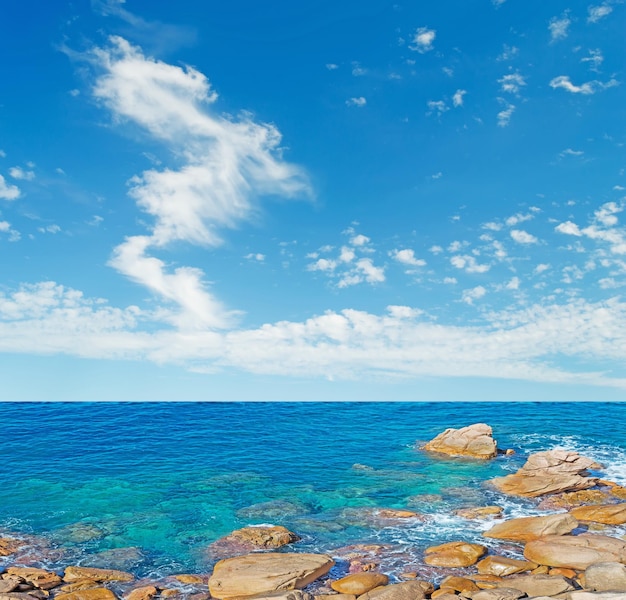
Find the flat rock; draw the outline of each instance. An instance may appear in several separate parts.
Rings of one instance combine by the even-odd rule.
[[[625,600],[626,596],[620,592],[600,592],[578,591],[574,591],[569,594],[569,600]]]
[[[532,454],[522,468],[515,473],[507,476],[492,479],[491,483],[502,492],[511,495],[529,497],[535,497],[569,491],[575,491],[592,487],[597,483],[598,479],[586,476],[587,469],[601,467],[597,463],[574,452],[559,449]]]
[[[480,588],[470,579],[464,577],[454,576],[448,576],[443,579],[440,584],[440,588],[443,589],[453,590],[456,592],[464,592],[462,593],[478,591]]]
[[[435,437],[429,442],[423,446],[424,450],[457,457],[466,457],[482,459],[487,459],[494,458],[497,454],[497,446],[495,441],[492,436],[492,429],[488,424],[478,423],[458,429],[449,428]]]
[[[603,535],[585,533],[577,536],[548,536],[544,538],[531,541],[526,544],[524,551],[524,555],[528,560],[553,567],[562,567],[585,571],[592,564],[602,562],[626,562],[626,541]]]
[[[314,596],[314,600],[356,600],[356,596],[351,594],[341,594],[320,594]]]
[[[482,590],[473,594],[470,596],[472,600],[517,600],[527,595],[526,593],[520,590],[508,587],[503,587],[498,589],[486,590]]]
[[[389,581],[388,576],[380,573],[368,572],[362,572],[349,575],[341,579],[331,582],[331,588],[336,591],[343,594],[350,594],[359,596],[377,587],[387,585]]]
[[[232,532],[229,537],[233,538],[242,543],[250,545],[259,548],[268,548],[275,549],[300,540],[300,537],[283,526],[249,526]]]
[[[526,517],[511,519],[496,525],[489,530],[483,533],[484,537],[526,542],[535,539],[549,535],[564,535],[569,533],[578,527],[578,520],[568,513],[550,515],[535,517]]]
[[[82,579],[90,579],[97,582],[116,581],[128,582],[134,580],[134,576],[130,573],[123,571],[108,569],[104,569],[92,567],[70,566],[65,569],[63,580],[69,583]]]
[[[23,578],[27,582],[40,589],[48,590],[56,587],[62,583],[62,579],[56,573],[37,568],[19,567],[9,567],[6,571],[7,575],[12,575]]]
[[[593,591],[613,591],[626,592],[626,565],[614,562],[593,563],[585,572],[585,587]]]
[[[55,596],[55,600],[117,600],[116,595],[110,590],[106,588],[100,587],[98,588],[93,588],[62,594]]]
[[[14,553],[25,545],[25,542],[14,538],[8,537],[0,537],[0,556],[8,556]]]
[[[269,592],[284,591],[302,588],[328,572],[335,563],[328,555],[300,553],[259,553],[221,560],[215,565],[213,573],[208,582],[210,594],[215,598],[221,599],[242,596],[251,596]]]
[[[156,587],[149,585],[136,588],[132,590],[124,595],[125,600],[151,600],[158,594]]]
[[[530,571],[539,566],[535,563],[523,560],[497,556],[489,556],[477,563],[476,567],[479,573],[484,574],[488,574],[502,577],[526,571]]]
[[[467,567],[474,564],[485,554],[487,550],[485,546],[459,541],[455,541],[436,546],[426,548],[424,561],[427,565],[446,567]]]
[[[531,574],[527,575],[518,575],[506,578],[503,587],[516,589],[526,593],[529,597],[540,595],[544,595],[553,596],[574,590],[574,588],[568,580],[562,576],[552,576],[545,574]]]
[[[56,591],[64,593],[68,593],[81,590],[99,587],[99,583],[91,579],[85,578],[84,579],[80,579],[68,584],[62,586]]]
[[[250,600],[315,600],[316,596],[299,590],[290,590],[288,591],[281,591],[253,596]],[[337,600],[340,600],[340,595],[339,594],[331,596]],[[354,595],[349,599],[344,600],[355,600]]]
[[[474,520],[493,518],[500,518],[503,512],[502,508],[498,506],[492,505],[493,506],[476,507],[460,509],[454,511],[454,514],[463,518]]]
[[[577,519],[583,521],[588,521],[612,525],[621,525],[626,523],[626,503],[620,503],[618,504],[610,504],[591,506],[582,506],[574,508],[569,512]]]
[[[430,582],[419,580],[415,580],[389,585],[372,590],[358,597],[358,600],[423,600],[434,591],[434,586]]]

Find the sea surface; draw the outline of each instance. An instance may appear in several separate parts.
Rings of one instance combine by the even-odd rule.
[[[453,515],[454,509],[498,503],[509,517],[541,513],[535,500],[506,498],[485,484],[486,480],[518,469],[530,453],[559,447],[573,449],[606,465],[600,476],[626,485],[626,403],[305,403],[1,403],[2,434],[0,446],[0,532],[45,539],[50,551],[41,560],[42,564],[76,562],[87,565],[125,568],[145,577],[184,572],[206,572],[217,557],[211,544],[233,530],[251,524],[283,524],[303,538],[289,550],[334,552],[353,543],[384,544],[389,550],[382,566],[392,576],[419,563],[426,546],[453,540],[482,540],[480,533],[494,524],[489,521],[469,521]],[[448,427],[460,427],[481,421],[492,426],[500,449],[515,449],[514,456],[500,456],[490,462],[438,458],[420,450],[420,445]],[[375,508],[405,508],[421,514],[419,519],[387,520],[375,518]]]

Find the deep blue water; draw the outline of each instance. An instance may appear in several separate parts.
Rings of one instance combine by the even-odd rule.
[[[369,541],[393,543],[418,556],[425,546],[452,539],[477,537],[488,524],[466,522],[450,514],[457,507],[496,503],[504,507],[508,515],[536,513],[536,501],[509,499],[482,485],[485,480],[518,468],[530,452],[558,447],[572,448],[607,465],[603,476],[626,484],[626,404],[618,403],[17,403],[0,403],[1,442],[0,531],[41,535],[72,557],[94,565],[119,560],[121,566],[146,574],[202,570],[211,565],[205,549],[219,537],[247,524],[269,523],[285,525],[303,537],[295,549],[328,551],[346,544]],[[476,422],[490,423],[500,448],[514,448],[517,454],[487,462],[438,459],[419,450],[418,445],[448,427],[460,427]],[[366,507],[410,508],[426,516],[425,523],[379,524],[364,517]]]

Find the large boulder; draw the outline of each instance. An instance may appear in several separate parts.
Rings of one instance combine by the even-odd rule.
[[[587,521],[611,525],[621,525],[626,523],[626,503],[613,504],[592,506],[582,506],[575,508],[570,511],[573,516],[582,521]]]
[[[538,565],[535,563],[524,560],[498,556],[489,556],[476,564],[477,569],[479,574],[488,574],[502,577],[535,569]]]
[[[361,572],[352,574],[335,581],[331,582],[331,588],[336,591],[342,594],[350,594],[359,596],[377,587],[387,585],[389,581],[388,576],[380,573],[370,572]]]
[[[528,542],[525,547],[524,552],[525,558],[536,563],[553,567],[561,567],[579,570],[584,570],[594,563],[605,562],[626,562],[626,541],[607,536],[594,534],[582,534],[577,536],[549,536]]]
[[[482,590],[471,595],[471,600],[518,600],[518,599],[526,596],[526,593],[520,590],[514,589],[510,587],[503,587],[505,588]]]
[[[414,580],[395,584],[389,585],[372,590],[363,595],[359,596],[357,600],[423,600],[434,591],[434,587],[430,582],[419,580]]]
[[[497,446],[495,441],[492,436],[492,428],[488,425],[482,423],[479,423],[458,429],[449,428],[435,437],[429,442],[423,446],[424,450],[443,454],[451,456],[477,458],[480,459],[489,459],[497,456]]]
[[[21,567],[9,567],[6,571],[6,575],[19,577],[23,579],[28,583],[40,589],[49,590],[56,587],[62,583],[62,579],[56,573],[37,568]]]
[[[511,495],[529,497],[535,497],[569,491],[575,491],[592,487],[597,484],[598,478],[588,477],[586,473],[587,469],[601,467],[597,463],[574,452],[563,450],[552,450],[531,455],[521,469],[513,474],[491,480],[492,484],[502,492]]]
[[[527,575],[518,575],[506,578],[505,582],[502,587],[517,589],[525,593],[530,597],[543,595],[552,596],[574,590],[574,586],[563,576],[554,576],[546,574],[529,574]]]
[[[425,555],[424,562],[429,565],[433,566],[448,567],[467,567],[475,564],[486,552],[487,548],[482,545],[459,541],[455,541],[436,546],[430,547],[425,550]]]
[[[213,573],[208,582],[210,594],[220,600],[230,598],[251,596],[270,592],[300,589],[327,573],[334,566],[334,561],[328,555],[301,553],[258,553],[221,560],[215,565]]]
[[[96,582],[117,581],[128,582],[134,580],[134,576],[130,573],[118,570],[76,566],[68,566],[65,570],[63,578],[64,582],[71,583],[83,579],[89,579]]]
[[[564,535],[569,533],[578,527],[578,522],[571,514],[565,513],[535,517],[526,517],[511,519],[496,525],[487,531],[483,533],[484,537],[526,542],[535,539],[550,535]]]
[[[614,562],[593,563],[585,572],[585,588],[595,591],[605,591],[626,592],[626,565]]]

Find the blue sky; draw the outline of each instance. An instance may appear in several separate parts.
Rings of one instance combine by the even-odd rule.
[[[3,399],[390,400],[605,400],[626,398],[626,286],[624,55],[625,4],[617,0],[528,4],[513,0],[426,3],[374,1],[232,2],[101,0],[59,3],[5,2],[0,27],[2,49],[0,107],[0,371]]]

